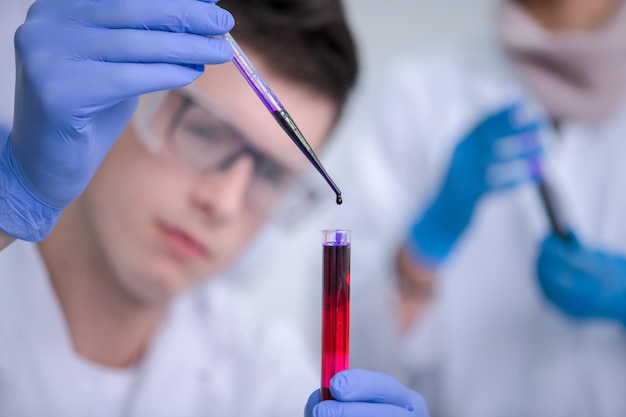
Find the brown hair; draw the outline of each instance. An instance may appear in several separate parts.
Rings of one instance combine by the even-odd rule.
[[[235,26],[231,32],[237,40],[262,54],[271,68],[279,74],[293,81],[305,84],[323,92],[336,101],[340,109],[344,104],[349,93],[356,81],[358,67],[356,47],[345,17],[344,11],[340,0],[221,0],[218,4],[232,13],[235,19]]]

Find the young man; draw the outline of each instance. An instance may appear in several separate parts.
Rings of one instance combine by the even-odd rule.
[[[299,416],[308,395],[318,383],[295,336],[283,327],[263,325],[219,279],[206,284],[202,280],[217,273],[232,261],[287,193],[286,203],[299,207],[311,194],[296,178],[308,163],[272,119],[233,65],[201,67],[188,53],[185,66],[160,67],[142,77],[160,76],[162,71],[204,72],[192,86],[144,95],[138,112],[113,146],[81,196],[67,206],[49,236],[37,245],[18,241],[0,255],[0,416]],[[233,33],[298,122],[313,147],[318,150],[331,131],[356,76],[355,50],[338,1],[222,1],[221,5],[234,13],[238,23]],[[63,67],[88,57],[109,65],[111,55],[134,48],[114,41],[136,42],[143,29],[132,29],[120,34],[116,19],[134,21],[130,26],[141,28],[137,14],[165,7],[167,3],[125,0],[104,5],[61,0],[57,2],[43,0],[35,4],[17,37],[18,54],[26,49],[21,65],[32,65],[47,51],[27,48],[32,36],[64,43],[63,48],[76,47]],[[384,375],[350,370],[333,379],[333,393],[338,400],[320,403],[317,391],[308,399],[306,416],[427,416],[422,398]],[[78,127],[71,132],[89,144],[94,135],[113,143],[112,135],[135,104],[106,78],[79,85],[84,91],[66,90],[65,95],[83,97],[102,89],[112,105],[97,116],[85,110],[85,118],[68,120],[68,110],[49,107],[50,100],[24,107],[19,94],[28,95],[20,83],[31,83],[38,98],[51,92],[31,80],[38,74],[27,71],[18,74],[17,120],[28,106],[34,117],[43,106],[42,126],[30,127],[30,134],[51,132],[63,139],[64,129],[54,130],[51,118]],[[126,62],[150,61],[148,48],[173,47],[171,33],[164,31],[161,45],[138,43]],[[33,198],[59,200],[58,208],[73,197],[71,191],[64,195],[23,180]],[[12,156],[22,163],[25,125],[14,126]],[[216,5],[187,0],[188,13],[204,10],[220,20]],[[82,43],[84,39],[98,38],[108,24],[111,42]],[[89,158],[91,148],[77,145],[74,158]],[[185,39],[190,36],[171,19],[166,26]],[[136,76],[115,65],[110,65],[111,76]],[[165,24],[147,13],[148,26]],[[15,171],[31,179],[38,177],[27,169]],[[57,81],[66,80],[67,72],[56,72]],[[66,35],[79,27],[80,37]],[[58,71],[53,65],[37,71]],[[132,86],[149,81],[135,78]],[[66,175],[58,178],[61,189]],[[83,74],[76,70],[77,84]]]

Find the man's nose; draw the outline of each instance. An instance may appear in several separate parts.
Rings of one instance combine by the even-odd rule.
[[[242,156],[236,160],[225,169],[217,173],[201,176],[194,188],[192,198],[193,204],[215,220],[223,220],[234,216],[241,212],[245,207],[247,196],[254,173],[255,167],[255,162],[253,158],[249,156]]]

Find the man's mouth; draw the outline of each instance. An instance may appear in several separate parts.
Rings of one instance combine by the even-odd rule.
[[[196,237],[191,233],[182,228],[161,224],[159,226],[170,248],[181,257],[188,259],[195,259],[204,258],[209,255],[209,251],[206,245],[202,243],[201,239]]]

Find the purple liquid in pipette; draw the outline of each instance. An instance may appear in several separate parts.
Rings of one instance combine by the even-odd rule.
[[[284,108],[280,102],[270,89],[262,89],[261,85],[264,84],[257,73],[253,74],[249,74],[246,68],[237,55],[234,55],[232,61],[236,67],[243,76],[267,109],[272,113],[284,110]],[[256,76],[260,80],[254,80],[251,76]]]

